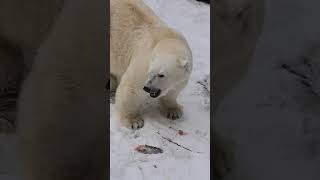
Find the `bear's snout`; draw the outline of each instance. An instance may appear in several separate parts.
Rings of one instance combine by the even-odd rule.
[[[151,89],[150,92],[150,96],[154,98],[158,97],[161,93],[161,90],[159,89]]]
[[[146,86],[144,86],[143,89],[145,91],[148,93],[150,93],[150,88]]]
[[[161,93],[161,90],[157,88],[147,87],[149,86],[145,86],[144,85],[143,90],[150,94],[151,97],[154,98],[158,97]]]

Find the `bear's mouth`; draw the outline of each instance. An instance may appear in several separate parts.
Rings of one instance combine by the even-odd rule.
[[[147,87],[146,86],[142,89],[146,92],[149,93],[150,97],[154,98],[158,97],[161,93],[161,90],[160,89]]]
[[[150,95],[152,98],[156,98],[157,97],[161,94],[161,90],[159,89],[155,90],[157,91],[150,91]]]

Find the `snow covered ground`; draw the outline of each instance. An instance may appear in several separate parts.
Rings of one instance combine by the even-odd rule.
[[[282,63],[293,64],[301,60],[301,56],[306,56],[308,47],[314,43],[320,43],[320,25],[319,21],[320,13],[320,0],[266,0],[266,20],[264,30],[248,73],[241,85],[230,95],[222,105],[217,118],[213,120],[220,132],[236,141],[236,168],[224,180],[320,180],[320,98],[313,94],[311,90],[298,81],[296,77],[280,67]],[[209,110],[208,92],[197,81],[203,83],[210,73],[209,62],[209,36],[209,14],[210,10],[208,6],[187,0],[146,0],[147,4],[170,25],[176,28],[184,34],[189,42],[194,54],[194,70],[189,84],[178,100],[185,106],[185,120],[172,122],[162,118],[156,110],[145,115],[145,127],[139,131],[133,132],[119,127],[115,115],[113,106],[111,106],[110,136],[111,174],[111,180],[159,180],[204,180],[209,179]],[[11,137],[0,135],[0,179],[9,180],[9,173],[15,161],[10,153],[12,144]],[[165,153],[154,155],[146,155],[135,152],[134,148],[140,144],[148,144],[162,148]],[[179,136],[174,129],[181,129],[189,134],[183,136]],[[164,139],[169,138],[173,141],[191,150],[191,152]]]
[[[115,112],[114,106],[111,104],[110,133],[110,166],[111,180],[193,180],[195,179],[208,180],[210,175],[210,110],[209,93],[206,89],[210,89],[210,80],[209,76],[210,72],[210,7],[208,5],[190,0],[145,0],[146,3],[168,24],[184,34],[192,50],[194,59],[194,67],[190,82],[186,88],[180,96],[178,100],[184,107],[184,120],[170,121],[164,118],[155,110],[150,111],[144,116],[145,122],[145,126],[140,130],[134,132],[120,127]],[[139,153],[134,150],[139,144],[145,144],[161,148],[164,152],[161,154],[151,155],[147,155]],[[182,130],[188,134],[183,136],[177,134],[177,130]],[[168,141],[169,139],[185,148]]]
[[[185,113],[185,119],[172,122],[161,117],[158,112],[149,112],[145,117],[146,122],[144,129],[134,132],[119,127],[114,111],[114,107],[111,105],[110,132],[111,179],[114,180],[180,180],[193,180],[198,178],[202,180],[209,179],[209,155],[210,151],[209,146],[209,123],[210,117],[209,112],[210,106],[209,97],[209,93],[205,88],[210,89],[210,81],[209,77],[210,67],[210,51],[209,6],[201,3],[185,0],[148,0],[147,2],[163,20],[183,33],[186,37],[192,49],[194,58],[194,70],[190,82],[188,86],[180,97],[179,102],[184,105]],[[17,160],[15,158],[15,134],[0,134],[0,180],[11,180],[15,178],[14,172]],[[155,155],[149,155],[139,154],[134,149],[140,144],[146,144],[159,147],[165,151],[161,154]],[[182,130],[188,134],[181,136],[177,134],[177,130]]]

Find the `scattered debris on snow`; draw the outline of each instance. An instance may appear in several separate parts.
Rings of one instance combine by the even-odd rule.
[[[175,130],[176,131],[178,135],[183,136],[189,134],[180,129],[176,129],[172,127],[168,127],[171,129]]]
[[[163,153],[163,150],[157,147],[155,147],[147,145],[140,145],[134,149],[137,150],[135,151],[145,154],[156,154]]]
[[[194,0],[177,0],[173,1],[169,0],[144,0],[145,3],[165,22],[171,27],[182,33],[185,37],[192,51],[193,57],[193,70],[189,81],[185,89],[182,91],[177,100],[183,107],[183,118],[173,121],[171,121],[161,116],[156,106],[151,103],[146,105],[148,109],[144,115],[145,125],[142,129],[133,132],[124,129],[119,126],[114,104],[110,104],[110,180],[116,180],[139,179],[155,179],[176,180],[182,179],[186,180],[199,179],[206,180],[210,179],[210,112],[210,96],[209,91],[210,75],[210,6],[203,3],[199,3]],[[163,149],[163,153],[148,155],[133,151],[137,145],[144,145],[151,145]],[[199,84],[198,81],[205,84],[206,88]],[[141,146],[139,149],[143,152],[145,147]],[[198,130],[204,133],[197,133]],[[158,130],[162,135],[157,134]]]

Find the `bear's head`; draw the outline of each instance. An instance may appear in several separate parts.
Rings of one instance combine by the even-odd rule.
[[[190,49],[188,45],[185,40],[181,39],[165,39],[158,42],[153,49],[149,66],[147,78],[143,88],[144,91],[150,94],[151,97],[156,98],[164,95],[172,89],[176,88],[176,85],[188,80],[190,76],[192,68],[192,54]]]

